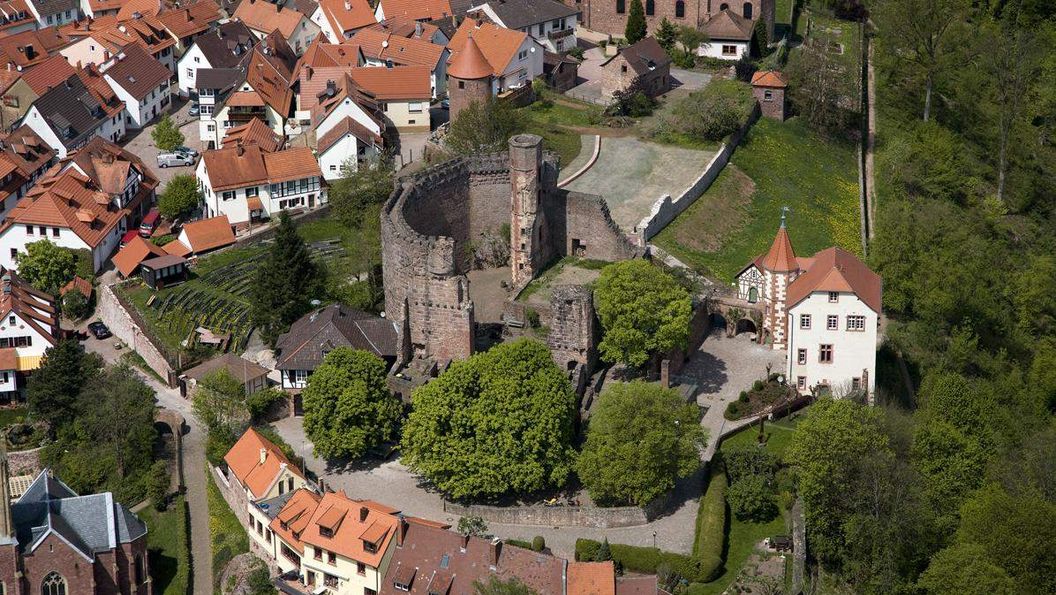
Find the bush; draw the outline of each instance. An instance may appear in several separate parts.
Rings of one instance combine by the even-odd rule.
[[[759,476],[768,482],[774,478],[779,462],[776,456],[765,450],[752,445],[741,445],[732,447],[722,452],[722,459],[731,482],[736,482],[752,476]]]
[[[728,420],[734,420],[738,419],[743,415],[738,401],[733,401],[728,404],[726,409],[724,413],[724,418]]]
[[[702,495],[698,509],[696,532],[693,550],[693,556],[700,561],[702,574],[706,575],[705,582],[720,571],[723,566],[723,558],[726,518],[726,500],[727,478],[720,462],[712,470],[706,492]]]
[[[513,539],[505,539],[504,543],[515,546],[525,549],[532,549],[532,543],[523,540]]]
[[[542,535],[538,535],[533,538],[531,545],[531,549],[537,552],[541,552],[546,549],[546,544],[545,539]]]
[[[720,140],[741,128],[756,105],[749,86],[736,80],[714,80],[702,90],[691,93],[674,103],[670,112],[663,114],[670,130],[692,136],[714,141]]]
[[[155,245],[160,247],[172,242],[177,239],[175,235],[171,234],[166,234],[164,235],[152,237],[150,241]]]
[[[584,49],[578,46],[575,46],[568,51],[568,55],[578,60],[583,60],[584,56]]]
[[[764,384],[761,380],[757,380],[753,383],[752,388],[752,390],[756,392],[760,392],[764,388]]]
[[[745,403],[749,402],[749,398],[748,395],[746,391],[741,391],[739,395],[739,399],[738,400],[743,403]]]
[[[735,64],[736,79],[746,83],[750,82],[752,77],[757,70],[756,64],[750,60],[747,56],[742,56]]]
[[[750,476],[736,481],[730,486],[727,497],[732,512],[740,521],[766,522],[774,518],[777,513],[777,506],[764,478],[760,476]]]
[[[164,510],[171,483],[166,462],[163,460],[156,460],[151,467],[147,479],[147,495],[156,510],[160,511]]]
[[[89,299],[80,292],[76,290],[70,290],[61,298],[61,312],[70,320],[81,320],[89,316],[92,311]]]
[[[271,387],[252,393],[246,397],[246,404],[252,419],[255,422],[262,420],[274,405],[278,402],[286,398],[286,393],[278,388]]]
[[[700,561],[690,556],[662,551],[657,548],[633,546],[618,544],[609,544],[614,562],[626,570],[646,574],[655,574],[658,568],[664,567],[691,582],[706,582],[712,578],[713,572],[702,568]],[[596,541],[582,538],[576,541],[575,551],[576,561],[593,561],[602,544]]]

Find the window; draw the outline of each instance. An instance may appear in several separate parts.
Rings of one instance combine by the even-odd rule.
[[[544,31],[544,25],[545,24],[541,23],[537,25],[537,35],[539,36],[543,35]]]
[[[41,595],[67,595],[67,585],[65,579],[56,572],[50,572],[43,580],[41,584]],[[51,19],[49,16],[49,22]]]
[[[827,315],[826,326],[827,330],[838,330],[838,321],[839,317],[836,315]]]
[[[361,575],[365,575],[366,571],[366,566],[364,563],[360,562],[357,561],[357,574]]]
[[[16,317],[13,315],[12,314],[9,318],[9,324],[13,326],[16,325]]]
[[[223,192],[222,193],[222,200],[226,201],[235,199],[236,192],[234,191],[225,191]]]
[[[853,377],[851,383],[851,387],[853,391],[857,391],[861,390],[861,378],[857,377]]]
[[[646,0],[645,9],[646,15],[651,16],[655,15],[655,0]]]
[[[846,331],[865,331],[865,315],[848,315],[846,319]]]
[[[319,547],[315,547],[314,550],[314,559],[317,560],[322,560],[322,554],[323,550]]]
[[[721,50],[723,56],[735,56],[737,53],[737,45],[723,44]]]
[[[803,348],[799,348],[797,352],[797,363],[800,365],[805,365],[807,362],[807,349]]]
[[[616,10],[617,14],[624,14],[626,10],[625,0],[616,0]]]
[[[200,114],[210,115],[214,113],[215,106],[211,105],[200,105]]]
[[[464,89],[465,87],[465,82],[463,81],[458,81],[458,88],[460,89]]]
[[[753,19],[753,6],[751,2],[744,2],[743,7],[742,14],[744,18],[749,19]]]
[[[12,260],[16,260],[17,258],[18,252],[17,248],[11,248],[10,251],[10,256]]]
[[[528,51],[527,50],[523,50],[518,53],[518,60],[523,60],[527,57],[528,53]]]
[[[837,303],[839,300],[839,293],[837,292],[828,292],[828,302],[831,303]]]
[[[194,58],[194,62],[196,63],[200,63],[200,58],[196,56]]]
[[[422,102],[408,102],[408,111],[411,113],[420,113],[423,111]]]
[[[257,197],[259,194],[259,187],[250,187],[245,190],[246,198]]]
[[[764,90],[764,100],[765,102],[769,102],[773,101],[773,92],[770,90]]]
[[[294,377],[296,383],[302,383],[306,382],[308,374],[306,370],[294,370]]]
[[[330,565],[336,565],[337,561],[337,557],[335,552],[328,552],[328,560],[327,560]]]
[[[29,235],[34,235],[34,227],[31,225],[26,224],[26,234]]]
[[[682,0],[677,0],[675,4],[675,14],[676,18],[685,18],[685,2]]]
[[[331,164],[329,167],[329,171],[334,172],[338,171],[337,170],[337,165],[335,164]]]
[[[797,376],[797,388],[804,391],[807,387],[807,380],[805,376]]]
[[[364,595],[377,595],[376,591],[370,588],[365,587],[364,590]]]
[[[627,65],[621,65],[621,73],[626,73],[627,71]]]
[[[805,330],[809,330],[811,327],[811,314],[800,314],[800,329]]]
[[[819,363],[833,363],[833,346],[830,344],[823,344],[819,346]]]

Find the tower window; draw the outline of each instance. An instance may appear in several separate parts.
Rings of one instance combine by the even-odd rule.
[[[749,19],[753,19],[753,6],[751,2],[744,2],[742,13],[744,18]]]
[[[645,9],[646,15],[651,16],[655,15],[655,0],[646,0]]]
[[[616,0],[616,10],[617,14],[624,14],[626,9],[625,0]]]
[[[676,18],[685,18],[685,4],[683,0],[677,0],[675,4],[675,14]]]

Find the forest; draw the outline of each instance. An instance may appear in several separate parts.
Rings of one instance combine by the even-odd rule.
[[[881,352],[881,405],[871,409],[846,402],[818,403],[801,426],[788,456],[797,473],[798,491],[804,501],[816,593],[1056,593],[1056,370],[1056,3],[1049,0],[873,0],[863,5],[837,0],[825,3],[837,12],[857,12],[869,25],[877,92],[875,236],[869,244],[868,261],[883,277],[887,340]]]

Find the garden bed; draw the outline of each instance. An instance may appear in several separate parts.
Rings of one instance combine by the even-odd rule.
[[[741,392],[738,400],[729,403],[724,413],[724,417],[731,421],[753,416],[763,412],[772,407],[779,408],[782,404],[792,402],[798,395],[795,389],[777,380],[776,375],[772,375],[768,382],[757,381],[749,390]]]

